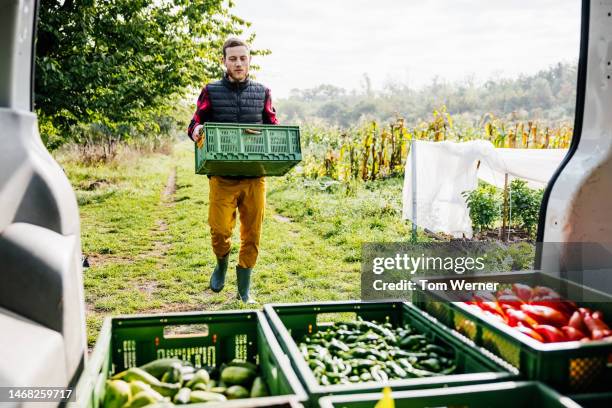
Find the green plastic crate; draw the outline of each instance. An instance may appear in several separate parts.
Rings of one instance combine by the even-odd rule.
[[[418,290],[413,293],[413,303],[448,326],[462,333],[479,345],[501,357],[519,369],[526,379],[541,381],[565,394],[612,391],[612,343],[608,342],[575,343],[541,343],[522,334],[513,328],[479,313],[474,313],[466,303],[445,301],[444,293]],[[573,283],[538,272],[516,272],[504,274],[493,274],[461,277],[467,281],[511,283],[520,281],[531,286],[541,285],[554,288],[563,287],[571,293],[584,293],[590,290]],[[605,295],[601,295],[602,302],[591,303],[585,302],[581,306],[602,310],[605,316],[612,316],[612,299],[606,300]],[[443,282],[453,278],[428,278],[430,283]],[[593,292],[588,298],[594,299],[597,294]]]
[[[544,408],[580,408],[580,406],[567,397],[562,396],[553,390],[540,383],[534,382],[503,382],[498,383],[425,390],[392,392],[395,408],[429,408],[433,407],[476,408],[529,408],[533,407]],[[320,408],[373,408],[382,397],[381,393],[368,394],[326,397],[320,399]]]
[[[612,392],[605,393],[585,393],[581,394],[569,395],[569,397],[580,405],[584,408],[608,408],[612,407]]]
[[[235,400],[219,404],[225,407],[301,407],[300,401],[306,400],[305,391],[291,368],[287,357],[282,351],[263,313],[258,311],[187,313],[110,317],[105,320],[91,356],[76,388],[76,406],[86,408],[99,408],[104,398],[106,379],[112,375],[132,366],[139,366],[161,357],[178,357],[193,363],[195,367],[214,366],[238,358],[258,363],[270,391],[270,397]],[[197,408],[198,404],[189,404],[188,407]]]
[[[415,378],[388,381],[387,384],[395,389],[415,389],[510,380],[518,377],[518,371],[508,364],[485,350],[477,348],[471,341],[438,323],[435,319],[411,305],[398,302],[368,302],[347,301],[337,302],[290,304],[265,304],[264,309],[274,331],[277,335],[283,349],[291,359],[291,363],[309,395],[309,401],[312,407],[320,397],[326,395],[374,392],[380,390],[382,383],[374,381],[354,384],[337,384],[326,386],[320,385],[300,352],[295,340],[307,333],[316,331],[327,323],[316,321],[319,315],[344,313],[340,320],[346,319],[346,312],[360,316],[365,320],[374,320],[378,322],[389,322],[395,326],[408,323],[431,339],[454,349],[457,361],[459,374],[425,378]]]
[[[300,141],[300,130],[298,126],[261,125],[221,123],[205,123],[204,128],[205,139],[203,143],[195,145],[195,168],[197,174],[224,176],[281,176],[285,174],[302,160]]]

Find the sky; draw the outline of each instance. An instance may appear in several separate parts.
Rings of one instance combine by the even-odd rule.
[[[364,73],[369,77],[374,89],[383,89],[386,84],[395,82],[418,88],[431,82],[433,78],[454,82],[472,79],[477,83],[492,79],[534,73],[559,62],[576,62],[578,58],[580,29],[580,0],[291,0],[235,0],[234,14],[252,23],[247,32],[256,32],[254,47],[271,49],[272,55],[254,57],[252,62],[261,66],[261,70],[255,73],[257,80],[271,88],[275,97],[287,98],[292,88],[310,88],[322,84],[330,84],[348,89],[364,89]]]

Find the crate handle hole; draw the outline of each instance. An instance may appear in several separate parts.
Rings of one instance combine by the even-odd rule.
[[[354,312],[338,312],[334,313],[321,313],[317,315],[317,326],[328,325],[332,323],[336,323],[343,322],[353,321],[357,319],[357,314]]]
[[[206,324],[187,324],[185,325],[169,325],[164,327],[163,335],[165,339],[181,338],[202,337],[209,337],[209,326]]]

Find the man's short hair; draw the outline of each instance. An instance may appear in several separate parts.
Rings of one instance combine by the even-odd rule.
[[[225,59],[226,55],[226,49],[228,48],[240,46],[245,46],[250,53],[250,48],[246,42],[236,37],[231,37],[226,40],[223,45],[223,56]]]

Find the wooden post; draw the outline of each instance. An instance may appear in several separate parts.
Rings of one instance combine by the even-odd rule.
[[[505,176],[503,195],[502,221],[502,226],[501,237],[502,241],[506,242],[508,237],[506,232],[509,227],[508,222],[508,207],[509,203],[508,196],[508,173],[506,173]]]
[[[410,153],[412,157],[411,164],[412,201],[412,227],[411,242],[416,244],[417,240],[417,178],[416,173],[417,169],[416,162],[417,157],[416,154],[416,144],[413,136],[411,143],[411,149]]]

